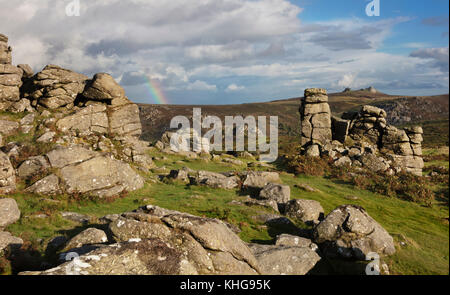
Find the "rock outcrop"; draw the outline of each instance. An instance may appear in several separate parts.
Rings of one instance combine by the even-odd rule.
[[[324,215],[324,210],[321,205],[318,201],[311,200],[297,199],[293,199],[286,203],[284,211],[285,215],[303,222],[310,224],[317,224],[323,219]]]
[[[21,213],[15,200],[7,198],[0,198],[0,258],[2,255],[4,250],[8,248],[15,249],[19,248],[23,244],[23,240],[17,237],[15,237],[10,233],[3,230],[8,226],[14,223],[20,219]]]
[[[261,273],[258,262],[251,251],[227,225],[220,220],[204,218],[165,209],[154,206],[146,206],[132,212],[125,213],[112,220],[108,220],[108,226],[115,243],[108,245],[98,245],[74,261],[67,262],[55,268],[41,272],[28,272],[22,274],[54,275],[75,273],[85,275],[93,274],[98,275],[106,274],[175,275],[215,274],[219,275],[236,274],[256,275]]]
[[[7,194],[13,192],[16,188],[16,174],[14,169],[11,164],[9,157],[4,153],[0,150],[0,194]]]
[[[3,198],[1,199],[0,200],[0,231],[9,225],[10,225],[18,221],[21,215],[20,211],[16,202],[14,199],[7,198]]]
[[[395,248],[393,239],[385,229],[379,224],[361,207],[353,205],[343,205],[332,211],[314,230],[313,234],[315,242],[320,245],[321,249],[327,256],[336,257],[355,258],[361,260],[365,260],[368,254],[373,252],[382,255],[391,255],[395,253]]]
[[[313,88],[314,89],[306,89],[302,99],[300,108],[301,126],[301,146],[317,145],[315,144],[322,145],[332,141],[331,116],[331,112],[328,103],[328,98],[326,90]]]
[[[128,164],[110,157],[101,153],[92,151],[79,146],[64,147],[60,146],[46,154],[44,158],[40,158],[36,164],[37,168],[30,168],[30,170],[41,170],[48,166],[54,173],[38,181],[26,190],[33,193],[49,195],[64,192],[71,194],[87,194],[101,197],[118,195],[123,192],[133,191],[143,187],[144,181],[141,176],[134,171]],[[48,159],[48,163],[45,162],[45,158]]]
[[[29,112],[19,119],[12,119],[5,116],[0,117],[0,167],[0,193],[9,193],[15,190],[15,167],[20,179],[34,182],[26,191],[41,194],[77,193],[107,196],[137,189],[143,185],[143,180],[127,163],[133,163],[141,170],[146,171],[154,166],[148,151],[150,147],[149,143],[140,140],[142,129],[139,114],[139,107],[126,98],[125,91],[108,73],[97,73],[92,79],[82,74],[54,65],[49,65],[35,75],[29,65],[21,64],[16,67],[11,64],[11,49],[8,45],[8,38],[0,34],[0,110],[19,113]],[[39,149],[20,142],[4,142],[6,138],[19,132],[28,134],[37,145],[42,144],[46,151],[52,149],[51,153],[39,155],[36,151],[29,156],[26,151]],[[15,159],[13,168],[8,158]],[[36,182],[37,175],[43,176]]]
[[[0,111],[9,109],[12,105],[20,101],[20,87],[22,86],[22,82],[23,70],[17,67],[12,65],[12,50],[10,46],[8,46],[8,37],[0,33]]]
[[[376,172],[383,172],[396,173],[403,170],[421,176],[423,165],[421,144],[423,140],[423,131],[421,127],[411,127],[399,129],[387,123],[387,113],[382,109],[369,105],[363,106],[359,112],[346,112],[339,118],[331,115],[325,89],[307,89],[301,103],[300,109],[302,133],[301,143],[305,155],[315,157],[326,155],[334,159],[336,166],[352,166],[365,167]],[[347,139],[354,143],[348,146]]]
[[[321,259],[321,258],[317,252],[317,246],[308,239],[309,243],[304,241],[300,242],[299,237],[297,245],[295,242],[295,237],[285,238],[277,239],[276,245],[271,245],[249,244],[250,248],[254,254],[260,266],[262,274],[267,275],[303,275],[308,274]]]
[[[167,153],[189,154],[190,153],[205,153],[209,154],[211,150],[211,146],[209,140],[200,136],[193,128],[187,129],[186,130],[182,129],[175,131],[168,131],[163,134],[160,139],[155,145],[158,149]],[[172,139],[173,135],[177,136]]]
[[[215,188],[229,189],[238,188],[240,179],[236,176],[227,176],[223,174],[206,171],[198,171],[196,175],[194,176],[193,180],[193,184],[204,185]]]

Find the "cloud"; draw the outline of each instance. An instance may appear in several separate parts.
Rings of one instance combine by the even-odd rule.
[[[441,50],[423,51],[427,44],[420,44],[420,40],[406,47],[416,50],[409,56],[382,53],[384,41],[391,36],[393,26],[411,20],[405,17],[377,20],[353,17],[344,19],[311,22],[301,21],[303,9],[289,0],[198,0],[173,0],[169,1],[151,0],[103,0],[93,1],[81,0],[81,17],[67,17],[64,8],[70,1],[52,0],[27,0],[18,5],[15,1],[0,0],[0,25],[2,33],[9,35],[15,63],[29,63],[36,71],[48,64],[56,64],[89,75],[99,72],[110,72],[125,88],[130,99],[149,101],[144,83],[149,79],[156,80],[172,103],[184,103],[189,96],[190,103],[242,102],[235,92],[244,90],[248,99],[265,100],[298,96],[305,87],[324,87],[332,91],[345,87],[360,88],[378,84],[393,87],[392,80],[413,85],[445,85],[448,80],[448,47],[447,55]],[[423,20],[427,23],[440,23],[438,21]]]
[[[125,72],[120,81],[121,85],[124,86],[134,86],[143,84],[147,82],[148,80],[148,78],[141,72]]]
[[[337,83],[338,86],[341,87],[352,87],[353,81],[354,83],[355,78],[353,74],[345,74]]]
[[[204,45],[194,46],[188,47],[185,51],[187,57],[198,61],[199,60],[203,61],[216,62],[230,61],[240,59],[247,58],[253,54],[254,54],[254,48],[247,42],[240,41],[236,41],[229,44],[223,45]]]
[[[447,48],[431,48],[421,49],[414,51],[409,55],[412,57],[416,57],[422,59],[426,59],[431,61],[431,66],[439,68],[442,72],[447,73],[449,72],[449,47],[445,47]]]
[[[186,88],[187,90],[202,91],[213,91],[213,92],[217,91],[217,86],[215,85],[211,85],[203,81],[197,80],[194,82],[189,84]]]
[[[232,92],[241,91],[245,89],[245,87],[243,86],[239,86],[233,83],[234,84],[231,84],[227,87],[225,91],[228,92]]]

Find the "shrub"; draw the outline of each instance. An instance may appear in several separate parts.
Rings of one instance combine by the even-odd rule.
[[[417,176],[410,173],[402,172],[395,175],[389,175],[385,173],[373,172],[368,170],[358,169],[348,166],[335,167],[332,163],[332,159],[325,157],[310,157],[299,155],[284,155],[282,165],[289,173],[327,177],[347,182],[359,188],[367,190],[390,197],[394,197],[431,206],[435,196],[429,185],[429,181],[424,177]]]
[[[406,200],[419,203],[423,203],[428,206],[431,206],[431,204],[434,199],[434,194],[428,185],[426,179],[423,177],[416,176],[410,173],[402,172],[395,175],[389,175],[382,173],[376,173],[369,171],[367,171],[362,174],[352,177],[351,182],[354,185],[360,188],[364,189],[390,197],[395,197]]]
[[[284,165],[288,172],[296,174],[302,174],[314,176],[325,176],[331,172],[331,159],[326,157],[318,158],[320,157],[311,157],[299,155],[289,157],[291,156],[285,156],[284,161]]]

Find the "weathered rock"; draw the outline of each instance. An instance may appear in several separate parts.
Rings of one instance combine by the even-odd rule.
[[[104,134],[108,133],[109,127],[108,117],[106,112],[107,108],[105,105],[98,104],[94,104],[83,108],[75,113],[71,115],[65,117],[59,120],[56,124],[58,130],[64,132],[73,131],[77,131],[82,134],[87,135],[95,132]]]
[[[109,74],[103,73],[99,73],[94,76],[92,80],[87,86],[82,95],[89,100],[98,101],[110,101],[112,105],[117,105],[124,104],[130,102],[126,99],[124,90]]]
[[[204,218],[165,209],[154,206],[146,206],[132,213],[125,213],[118,219],[110,223],[109,228],[117,242],[132,241],[140,242],[149,239],[155,242],[162,243],[177,252],[185,263],[190,265],[195,274],[258,274],[258,263],[248,248],[230,229],[226,224],[219,220]],[[176,270],[170,270],[168,274],[177,274]]]
[[[29,112],[33,112],[35,111],[34,108],[33,109],[29,100],[25,98],[23,98],[16,102],[12,103],[8,109],[8,111],[15,113],[22,113],[26,111]]]
[[[11,64],[12,62],[12,58],[11,51],[12,51],[11,47],[8,46],[8,37],[2,34],[0,34],[0,65],[3,64]]]
[[[249,246],[259,263],[262,274],[267,275],[305,275],[321,260],[320,256],[313,250],[309,247],[266,245],[249,244]]]
[[[52,141],[56,135],[56,133],[52,131],[50,131],[45,133],[36,140],[37,142],[48,143]]]
[[[74,212],[61,212],[61,217],[68,220],[80,223],[81,224],[85,224],[89,223],[92,219],[90,216]]]
[[[239,186],[239,178],[236,176],[226,176],[222,174],[206,171],[198,171],[196,176],[194,178],[194,182],[197,184],[202,185],[206,185],[214,188],[231,189],[235,188]]]
[[[14,199],[6,198],[0,198],[0,230],[14,223],[20,219],[20,211],[15,200]]]
[[[137,105],[132,103],[124,105],[114,106],[109,107],[108,112],[109,126],[111,134],[134,136],[139,137],[142,132],[142,126],[140,120],[139,113],[139,109]]]
[[[0,118],[0,134],[2,134],[5,136],[11,135],[12,134],[18,130],[20,126],[17,122],[5,119],[4,120],[1,116]]]
[[[301,221],[307,223],[311,223],[315,224],[322,220],[324,216],[324,210],[321,205],[318,201],[311,200],[297,199],[293,199],[286,203],[285,208],[285,215],[290,217]]]
[[[11,163],[9,158],[6,154],[1,151],[0,152],[0,194],[7,194],[13,192],[16,188],[16,176],[15,171]]]
[[[52,168],[62,168],[71,165],[83,162],[93,158],[98,155],[98,153],[84,148],[80,146],[76,146],[64,147],[60,146],[46,154],[46,158],[47,157]]]
[[[385,118],[387,117],[387,113],[382,109],[374,106],[366,105],[362,107],[361,113],[376,117],[380,117]]]
[[[186,183],[190,183],[189,176],[190,169],[189,169],[185,167],[184,168],[177,170],[171,170],[169,176],[168,174],[168,178],[169,178]]]
[[[52,174],[41,179],[26,189],[26,192],[35,193],[35,194],[44,195],[54,195],[62,193],[60,187],[59,183],[59,179],[56,175]]]
[[[315,144],[308,146],[306,150],[306,156],[313,157],[320,157],[320,152],[319,145]]]
[[[348,258],[353,257],[363,261],[370,252],[374,252],[380,255],[392,255],[395,251],[393,239],[386,230],[371,217],[367,213],[363,208],[353,205],[343,205],[332,211],[314,230],[314,240],[328,256],[340,256]]]
[[[192,128],[188,129],[182,129],[175,131],[177,132],[168,131],[163,134],[160,141],[156,145],[157,148],[165,152],[180,153],[178,154],[188,153],[192,150],[194,154],[204,153],[208,155],[212,148],[211,148],[209,140],[207,138],[203,138]],[[222,158],[217,156],[219,160]],[[173,135],[175,137],[172,139]]]
[[[89,78],[84,75],[53,65],[48,65],[40,72],[35,75],[30,81],[29,85],[25,86],[25,97],[31,100],[35,100],[41,105],[50,109],[57,109],[61,107],[74,105],[73,104],[78,95],[82,93]]]
[[[363,167],[365,167],[371,171],[376,172],[383,172],[389,169],[389,164],[381,157],[377,157],[376,155],[369,153],[365,153],[360,157],[360,161],[363,165]]]
[[[261,190],[259,195],[260,199],[273,200],[277,203],[285,203],[289,201],[290,199],[290,187],[287,185],[283,185],[279,184],[269,183]]]
[[[123,148],[123,152],[128,158],[128,160],[140,166],[141,168],[148,169],[154,168],[155,166],[152,159],[148,153],[150,147],[148,142],[142,141],[133,136],[125,136],[123,137],[116,137],[115,140],[119,141]],[[100,143],[99,144],[99,148],[101,148]]]
[[[300,108],[301,124],[301,145],[306,146],[312,144],[324,145],[332,141],[332,132],[331,128],[332,126],[330,109],[328,103],[328,97],[325,89],[306,89],[304,96],[302,99]]]
[[[88,228],[77,235],[68,241],[65,246],[63,250],[64,251],[69,251],[70,249],[79,248],[85,245],[98,244],[106,243],[108,240],[106,233],[104,231],[94,228]]]
[[[391,160],[393,161],[392,166],[397,167],[401,170],[408,172],[409,172],[418,176],[422,176],[422,170],[424,166],[424,162],[422,158],[423,157],[415,156],[406,156],[390,154],[386,156]]]
[[[144,239],[134,242],[123,242],[106,246],[100,247],[79,257],[79,259],[65,263],[55,268],[41,272],[25,272],[20,274],[29,275],[66,275],[70,274],[85,275],[194,275],[198,274],[195,267],[190,261],[185,258],[186,254],[175,248],[171,248],[170,246],[158,239]]]
[[[16,66],[23,71],[23,78],[31,78],[34,74],[34,72],[30,65],[26,64],[20,64]]]
[[[17,174],[20,178],[25,179],[26,179],[44,171],[50,167],[45,157],[43,156],[37,156],[35,157],[31,157],[26,160],[21,164],[20,165],[17,170]]]
[[[309,239],[303,237],[295,236],[287,234],[282,234],[278,236],[277,236],[275,245],[279,246],[296,247],[308,247],[311,249],[315,251],[318,249],[318,246],[315,244]]]
[[[64,185],[64,189],[67,193],[72,194],[77,193],[86,194],[86,193],[100,197],[117,195],[125,191],[133,191],[142,188],[144,184],[142,177],[138,174],[127,164],[120,161],[109,158],[105,156],[98,156],[78,164],[67,166],[61,169],[60,174],[61,179]]]
[[[12,54],[11,56],[12,49],[8,45],[8,38],[4,35],[0,35],[0,91],[0,111],[6,110],[14,103],[20,100],[20,92],[19,88],[22,84],[22,79],[23,71],[20,69],[12,65]]]
[[[1,254],[3,250],[7,249],[9,247],[14,249],[15,248],[19,248],[22,246],[23,242],[23,240],[17,237],[12,236],[9,232],[4,232],[0,231],[0,254]]]
[[[276,172],[253,171],[250,171],[245,173],[243,185],[247,187],[254,188],[260,188],[260,189],[264,188],[267,184],[272,183],[281,183],[281,179],[279,178],[279,174]]]
[[[347,156],[342,156],[344,157],[341,157],[332,164],[338,167],[342,167],[348,165],[350,166],[352,163],[351,159]]]
[[[36,115],[34,113],[30,113],[23,117],[20,121],[20,125],[32,125],[34,122]]]
[[[248,206],[260,206],[268,208],[272,208],[274,211],[279,212],[278,202],[272,199],[258,199],[252,198],[249,196],[244,200],[244,204]]]

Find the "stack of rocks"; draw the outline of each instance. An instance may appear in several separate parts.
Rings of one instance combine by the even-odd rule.
[[[139,109],[137,105],[128,100],[122,87],[109,75],[104,73],[96,74],[93,79],[89,81],[82,75],[64,70],[59,68],[58,72],[63,74],[58,81],[63,81],[68,82],[63,86],[59,85],[47,86],[46,87],[68,90],[61,96],[52,96],[51,92],[46,92],[44,99],[39,99],[39,103],[48,106],[50,102],[50,108],[57,107],[71,108],[71,113],[58,120],[56,124],[58,130],[67,133],[86,135],[97,133],[106,134],[108,133],[120,136],[140,137],[142,128],[139,116]],[[37,74],[37,79],[41,78],[41,73]],[[43,72],[48,71],[50,67],[46,67]],[[40,84],[39,79],[33,83]],[[70,77],[75,79],[71,80],[65,80]],[[73,106],[75,101],[78,106]],[[55,69],[53,65],[51,68]]]
[[[380,140],[383,134],[383,131],[386,127],[386,119],[387,115],[385,111],[376,107],[365,105],[367,106],[363,106],[360,112],[355,114],[351,121],[350,129],[349,134],[352,139],[356,141],[363,142],[373,146],[380,147]]]
[[[63,107],[72,108],[77,97],[84,90],[88,77],[54,65],[48,65],[40,72],[35,75],[24,87],[24,97],[29,99],[35,107],[38,105],[50,109],[57,109]]]
[[[387,113],[382,109],[369,105],[363,106],[359,112],[352,112],[344,113],[341,118],[331,116],[330,108],[328,104],[328,98],[324,89],[307,89],[300,108],[301,122],[301,143],[306,155],[311,156],[327,155],[333,159],[336,166],[348,165],[367,168],[373,171],[394,173],[404,171],[418,175],[422,175],[423,162],[421,144],[423,140],[423,131],[421,127],[414,127],[399,129],[386,123]],[[347,141],[348,137],[352,140]]]
[[[331,116],[331,112],[328,103],[328,97],[325,89],[310,88],[305,90],[304,97],[302,98],[300,110],[301,122],[301,145],[308,148],[311,151],[318,151],[318,146],[322,146],[332,141]]]
[[[12,65],[12,60],[11,55],[12,49],[8,45],[8,38],[4,35],[0,34],[0,111],[5,110],[11,107],[11,105],[20,101],[20,86],[22,86],[22,79],[23,71],[19,68]]]
[[[8,46],[8,37],[2,34],[0,34],[0,64],[11,64],[12,62],[12,51],[11,47]]]
[[[421,144],[423,140],[422,133],[423,135],[423,130],[420,126],[404,128],[406,129],[401,130],[389,125],[383,137],[383,148],[387,150],[388,156],[392,161],[397,170],[402,170],[421,176],[424,165],[422,157],[422,151]],[[388,153],[392,151],[394,153]]]

